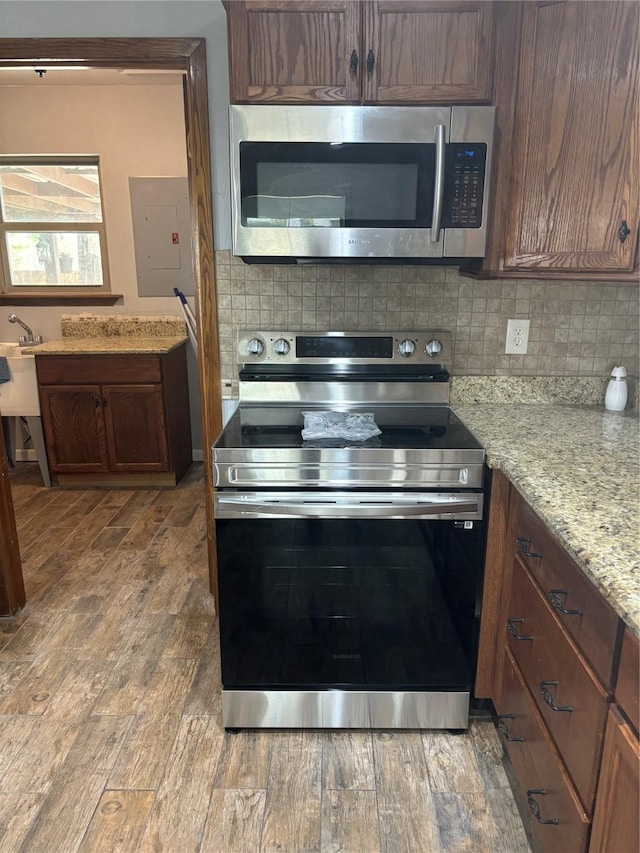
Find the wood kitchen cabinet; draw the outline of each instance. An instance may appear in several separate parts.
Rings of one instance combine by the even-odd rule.
[[[37,355],[36,362],[43,424],[50,470],[59,485],[100,484],[174,484],[180,480],[191,463],[192,456],[185,345],[168,353],[156,355]]]
[[[629,719],[637,717],[638,669],[637,640],[631,636],[622,643],[623,622],[513,486],[498,472],[494,472],[495,518],[489,534],[483,610],[476,695],[493,698],[499,725],[513,770],[517,797],[534,841],[543,851],[589,851],[638,849],[619,845],[632,829],[631,820],[637,821],[637,785],[627,796],[620,818],[608,813],[619,803],[614,795],[606,795],[607,786],[628,786],[628,776],[634,766],[628,743],[637,750],[637,734],[621,730],[618,717],[612,722],[611,702],[619,702],[618,691],[629,708]],[[612,847],[594,841],[599,832],[612,834]],[[623,677],[622,670],[635,674],[635,683],[625,689],[632,676]],[[611,820],[624,822],[620,831],[611,829]],[[627,815],[633,803],[633,819]]]
[[[347,103],[392,104],[489,102],[492,61],[491,54],[493,4],[487,0],[430,0],[232,0],[227,0],[231,103]]]
[[[489,244],[480,276],[596,280],[637,280],[639,171],[638,132],[639,5],[633,2],[535,0],[531,2],[497,4],[494,23],[496,69],[493,100],[498,109],[498,134],[494,165],[493,209]],[[517,69],[516,74],[500,72],[510,66]],[[514,34],[521,33],[518,47]]]
[[[639,655],[638,650],[638,640],[626,629],[623,641],[615,697],[616,704],[611,707],[607,725],[598,793],[591,838],[590,853],[619,853],[623,851],[636,851],[640,849],[640,828],[638,816],[638,807],[640,796],[640,748],[638,738]]]

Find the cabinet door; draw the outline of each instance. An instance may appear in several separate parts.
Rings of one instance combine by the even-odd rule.
[[[104,400],[104,411],[110,463],[110,470],[122,472],[153,471],[168,471],[168,459],[162,385],[106,385],[101,387]]]
[[[437,2],[420,2],[416,0],[378,0],[367,7],[363,53],[363,81],[364,101],[372,103],[450,103],[489,100],[492,62],[491,49],[492,3],[479,0],[468,2],[449,0]]]
[[[109,471],[109,463],[100,389],[98,385],[52,385],[40,387],[41,412],[46,440],[50,472],[55,473],[104,472]]]
[[[359,40],[361,4],[358,0],[250,0],[245,2],[234,0],[225,4],[228,17],[231,103],[279,103],[358,102],[360,95],[360,78],[362,63]]]
[[[623,2],[547,2],[526,2],[522,35],[522,58],[517,101],[513,161],[512,205],[506,235],[505,267],[512,269],[607,272],[632,270],[635,261],[638,232],[637,70],[638,66],[638,4]]]
[[[638,817],[638,807],[640,791],[640,777],[639,773],[640,753],[638,739],[614,705],[609,712],[597,800],[590,846],[591,853],[621,853],[625,851],[636,851],[640,849],[640,837]]]

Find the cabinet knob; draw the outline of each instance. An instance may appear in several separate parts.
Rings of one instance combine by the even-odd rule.
[[[354,49],[351,54],[350,61],[350,69],[352,73],[356,73],[358,66],[358,56],[356,50]]]
[[[554,698],[551,692],[548,688],[552,686],[557,687],[559,682],[557,681],[543,681],[539,682],[540,690],[542,696],[545,702],[553,711],[562,712],[572,712],[572,706],[557,706],[554,701]]]
[[[534,639],[533,635],[520,635],[516,626],[517,624],[524,623],[524,619],[520,618],[521,619],[507,619],[507,630],[515,639],[520,640],[524,640],[531,641]]]
[[[620,224],[618,231],[619,241],[623,244],[631,232],[629,228],[626,220],[622,220]]]
[[[375,56],[372,49],[370,49],[367,56],[366,64],[367,68],[367,72],[370,74],[372,73],[375,65]]]
[[[524,742],[525,739],[522,737],[518,737],[510,736],[505,720],[511,720],[515,719],[515,714],[504,714],[498,716],[498,728],[504,736],[507,741],[512,742]]]
[[[542,558],[543,555],[540,553],[536,553],[529,550],[529,545],[530,547],[532,541],[531,538],[523,537],[517,537],[516,540],[516,549],[523,554],[528,557],[538,558]]]
[[[539,823],[547,825],[557,825],[559,822],[557,818],[547,819],[542,818],[540,812],[540,804],[535,800],[534,795],[538,795],[545,796],[547,793],[546,789],[529,789],[527,792],[527,798],[529,810]]]
[[[568,594],[567,589],[550,589],[547,594],[547,597],[552,606],[561,613],[567,615],[576,615],[583,616],[583,611],[581,608],[575,609],[567,609],[564,605],[564,600]]]

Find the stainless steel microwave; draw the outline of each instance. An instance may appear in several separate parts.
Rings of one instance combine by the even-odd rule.
[[[427,107],[231,105],[230,116],[233,253],[248,262],[283,261],[391,261],[444,263],[484,256],[495,111],[492,106],[431,106]]]

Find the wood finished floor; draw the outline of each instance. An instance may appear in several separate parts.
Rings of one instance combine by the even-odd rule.
[[[14,619],[0,619],[0,850],[36,853],[164,851],[320,853],[429,853],[463,851],[526,853],[529,849],[505,773],[501,745],[491,722],[474,722],[465,735],[434,732],[247,732],[226,735],[221,725],[216,617],[208,591],[204,501],[201,468],[195,467],[178,488],[165,491],[73,491],[42,488],[36,463],[20,463],[11,475],[28,601],[25,610]]]

